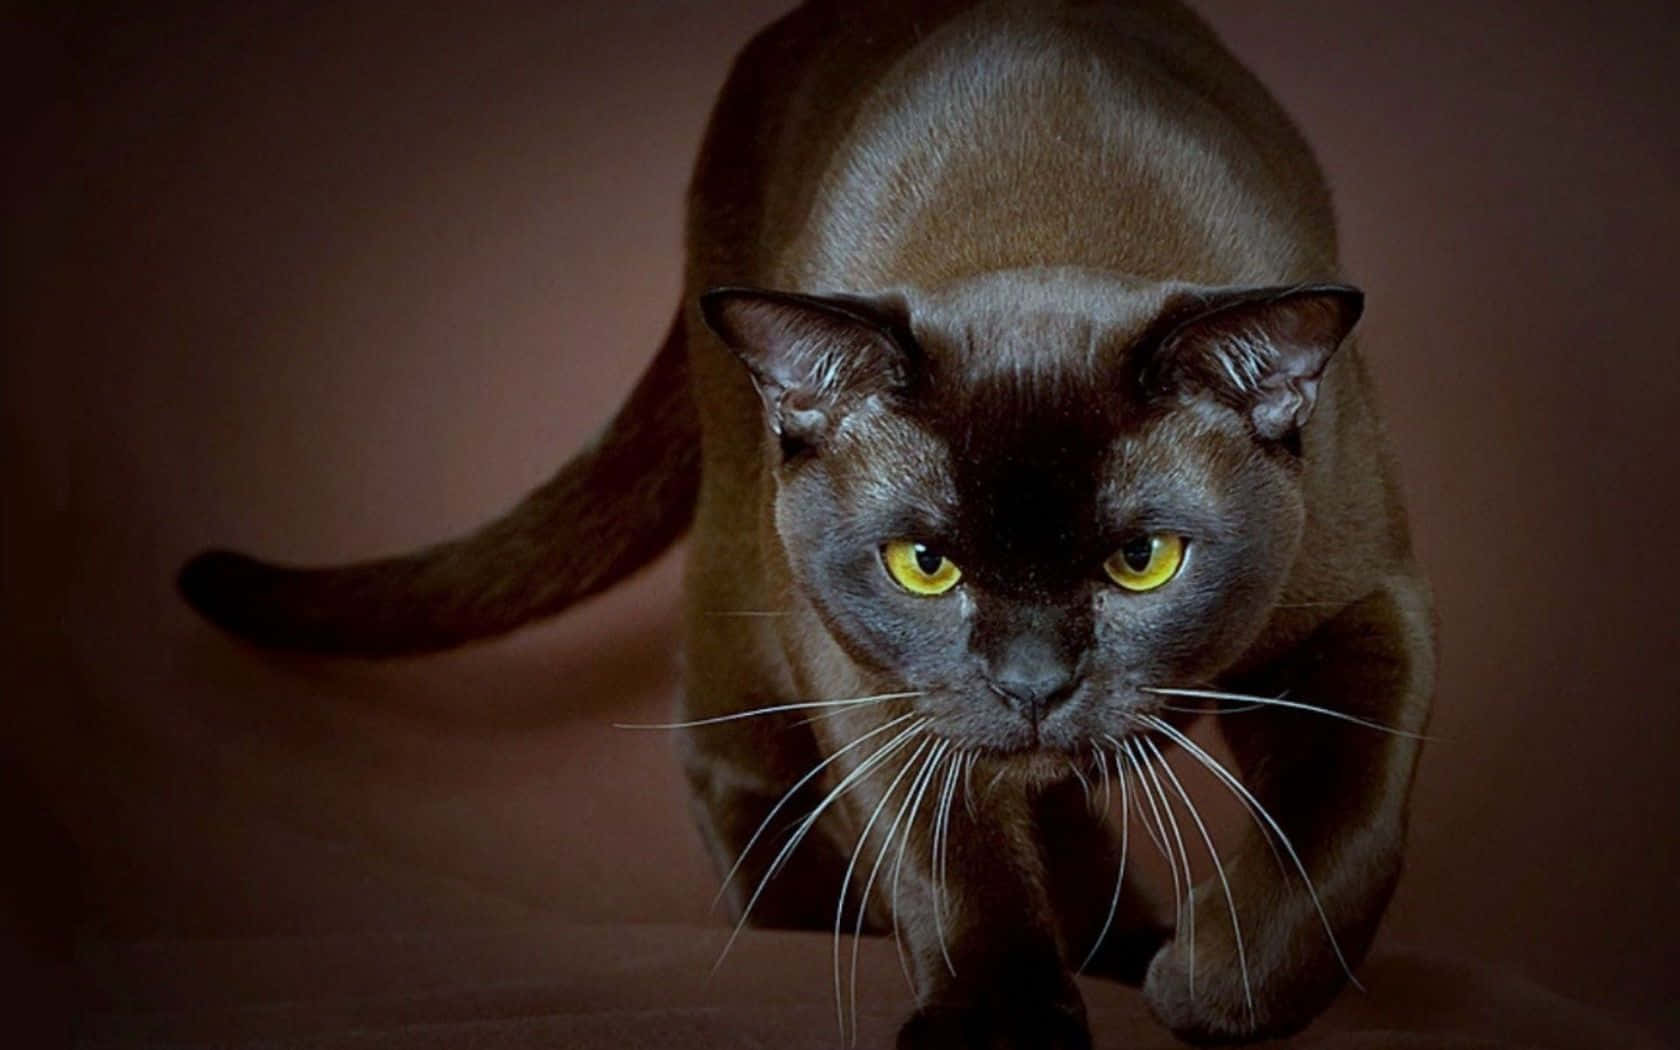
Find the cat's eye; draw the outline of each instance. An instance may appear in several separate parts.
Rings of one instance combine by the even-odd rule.
[[[950,591],[961,578],[961,572],[951,560],[927,545],[907,540],[897,540],[887,543],[882,550],[882,560],[891,578],[910,593],[920,596],[937,596]]]
[[[1136,592],[1150,591],[1161,587],[1175,576],[1183,562],[1185,543],[1183,536],[1170,533],[1140,534],[1129,540],[1104,563],[1105,570],[1111,579],[1125,589]]]

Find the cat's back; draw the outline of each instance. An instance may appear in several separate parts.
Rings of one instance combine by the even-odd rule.
[[[964,2],[807,4],[766,30],[743,52],[716,111],[694,183],[690,231],[695,283],[744,282],[811,291],[864,290],[902,285],[935,286],[973,273],[1047,265],[1085,266],[1156,278],[1227,284],[1308,280],[1334,274],[1335,242],[1328,197],[1310,150],[1270,96],[1181,4],[1155,1],[1127,3]]]

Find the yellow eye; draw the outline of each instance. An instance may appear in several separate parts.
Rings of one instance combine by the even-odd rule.
[[[890,576],[907,591],[918,596],[935,596],[944,594],[953,588],[963,575],[953,562],[925,545],[911,541],[898,540],[887,543],[883,549],[882,558]]]
[[[1182,564],[1185,546],[1184,537],[1175,534],[1158,533],[1136,537],[1124,545],[1103,564],[1111,579],[1125,589],[1137,592],[1151,591],[1160,587],[1172,579]]]

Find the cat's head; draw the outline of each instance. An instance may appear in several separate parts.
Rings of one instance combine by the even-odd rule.
[[[1298,554],[1303,518],[1299,429],[1313,410],[1323,369],[1361,312],[1361,293],[1340,284],[1240,290],[1138,283],[1080,271],[1032,271],[993,275],[936,292],[905,291],[870,297],[812,297],[722,288],[702,297],[705,319],[749,368],[763,402],[777,487],[775,522],[788,567],[837,643],[855,660],[908,689],[941,733],[966,745],[1006,751],[1075,750],[1125,728],[1128,713],[1148,703],[1142,687],[1202,682],[1232,662],[1260,631]]]

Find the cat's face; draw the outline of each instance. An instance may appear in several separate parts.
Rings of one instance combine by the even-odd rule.
[[[999,277],[932,295],[914,293],[817,317],[824,304],[780,298],[735,300],[740,313],[713,321],[737,348],[780,344],[783,369],[754,367],[777,443],[776,525],[790,572],[836,641],[854,659],[909,691],[940,733],[965,745],[1012,752],[1044,748],[1073,751],[1126,728],[1128,713],[1151,702],[1141,687],[1194,685],[1228,665],[1261,628],[1297,555],[1303,514],[1290,438],[1310,404],[1315,379],[1352,317],[1320,305],[1351,293],[1318,291],[1283,306],[1250,296],[1235,315],[1207,324],[1209,295],[1053,272]],[[1251,378],[1258,398],[1267,395],[1261,339],[1282,340],[1259,321],[1281,311],[1295,343],[1304,319],[1332,318],[1333,340],[1310,367],[1269,391],[1297,402],[1260,411],[1234,387]],[[1209,359],[1212,338],[1236,341],[1253,360]],[[1208,364],[1231,390],[1215,391]],[[1289,426],[1267,427],[1284,410]]]

